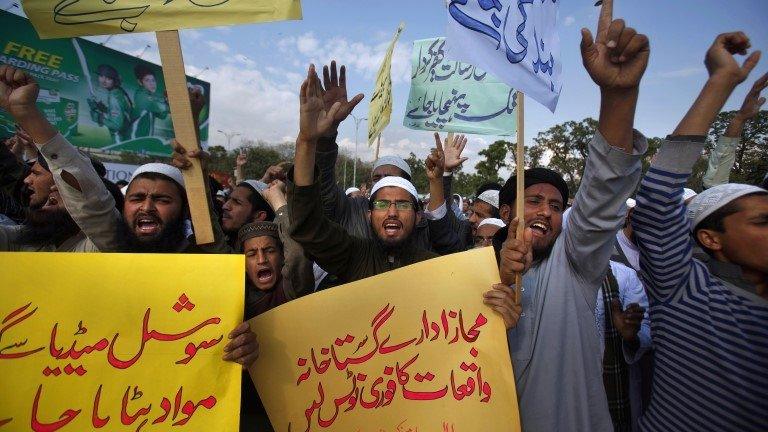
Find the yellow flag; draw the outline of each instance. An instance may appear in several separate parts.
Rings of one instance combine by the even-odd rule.
[[[242,256],[118,254],[4,253],[0,257],[0,361],[0,430],[115,431],[151,430],[156,431],[237,431],[239,418],[241,366],[221,360],[228,333],[242,321],[244,260]]]
[[[520,431],[516,391],[504,324],[500,316],[482,302],[484,293],[500,280],[492,247],[434,259],[298,299],[248,321],[260,342],[260,357],[249,371],[276,431],[499,431]]]
[[[301,19],[301,0],[120,0],[116,1],[80,0],[24,0],[23,5],[24,10],[42,39],[105,34],[120,34],[189,28]]]
[[[369,105],[368,128],[368,142],[370,146],[376,137],[382,132],[385,127],[389,124],[392,110],[392,92],[391,69],[391,60],[394,48],[399,37],[405,27],[405,23],[400,23],[388,48],[381,66],[377,75],[374,91]]]

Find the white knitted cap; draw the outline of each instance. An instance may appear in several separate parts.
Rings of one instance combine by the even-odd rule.
[[[686,201],[693,197],[697,196],[697,193],[693,190],[689,188],[684,188],[683,191],[683,201]]]
[[[500,191],[491,189],[485,191],[478,196],[477,199],[487,203],[494,207],[494,208],[499,209],[499,197]]]
[[[360,189],[356,187],[350,187],[345,191],[345,195],[349,195],[352,193],[361,191],[360,190]]]
[[[484,225],[493,225],[502,228],[506,226],[504,222],[500,219],[496,218],[485,218],[487,219],[483,219],[478,225],[478,228]]]
[[[141,174],[150,173],[162,174],[176,181],[180,186],[185,187],[183,176],[179,169],[170,165],[162,163],[149,163],[140,166],[135,170],[131,178],[131,182]]]
[[[384,187],[397,187],[405,190],[414,197],[414,199],[418,200],[418,194],[416,189],[413,184],[409,181],[403,178],[394,176],[388,176],[379,180],[373,187],[371,191],[371,197],[373,197],[378,190]]]
[[[268,189],[268,185],[265,183],[261,181],[257,180],[245,180],[241,183],[245,183],[261,194],[263,194],[264,191]]]
[[[687,207],[687,215],[691,222],[691,231],[707,217],[719,209],[740,197],[754,193],[768,193],[766,190],[756,186],[743,184],[731,183],[719,185],[705,190],[694,197]]]

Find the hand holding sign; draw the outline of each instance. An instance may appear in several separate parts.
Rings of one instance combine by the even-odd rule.
[[[596,39],[593,39],[592,33],[586,28],[581,29],[582,37],[581,48],[583,63],[592,80],[604,90],[620,90],[637,88],[648,64],[650,50],[648,38],[642,34],[638,34],[635,29],[626,26],[624,20],[620,19],[613,20],[613,0],[605,0],[602,5],[599,19]]]
[[[525,228],[524,234],[522,239],[517,239],[516,235],[518,227],[518,218],[514,218],[508,227],[508,233],[507,238],[503,244],[500,253],[500,274],[502,283],[508,286],[514,284],[516,275],[525,273],[530,267],[532,263],[532,232],[530,228]]]

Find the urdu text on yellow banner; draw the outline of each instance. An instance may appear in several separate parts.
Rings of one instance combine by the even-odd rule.
[[[389,124],[392,110],[392,93],[391,64],[393,52],[400,35],[404,31],[405,27],[404,23],[400,23],[388,48],[377,75],[373,93],[369,106],[368,127],[368,141],[369,145],[373,143],[376,138],[384,129]]]
[[[119,34],[238,24],[267,22],[285,20],[296,20],[302,17],[300,0],[128,0],[110,1],[80,0],[23,0],[23,9],[42,39],[107,34]]]
[[[365,432],[428,431],[451,432],[484,431],[520,431],[520,424],[514,378],[503,319],[482,302],[483,296],[499,278],[493,248],[484,248],[434,259],[294,300],[248,321],[259,339],[260,356],[249,370],[275,431],[356,431]]]
[[[0,253],[0,397],[0,431],[183,431],[211,431],[237,431],[239,422],[240,386],[242,370],[238,364],[221,360],[228,333],[242,320],[244,260],[241,256],[199,255],[19,253]]]

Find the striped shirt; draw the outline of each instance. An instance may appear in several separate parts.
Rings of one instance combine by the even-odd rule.
[[[641,276],[648,291],[652,339],[655,347],[655,364],[651,402],[640,422],[643,431],[768,431],[768,301],[756,294],[719,279],[703,263],[692,256],[694,242],[682,199],[683,189],[696,161],[700,157],[703,144],[679,141],[665,141],[641,184],[632,221],[641,255],[640,260]]]

